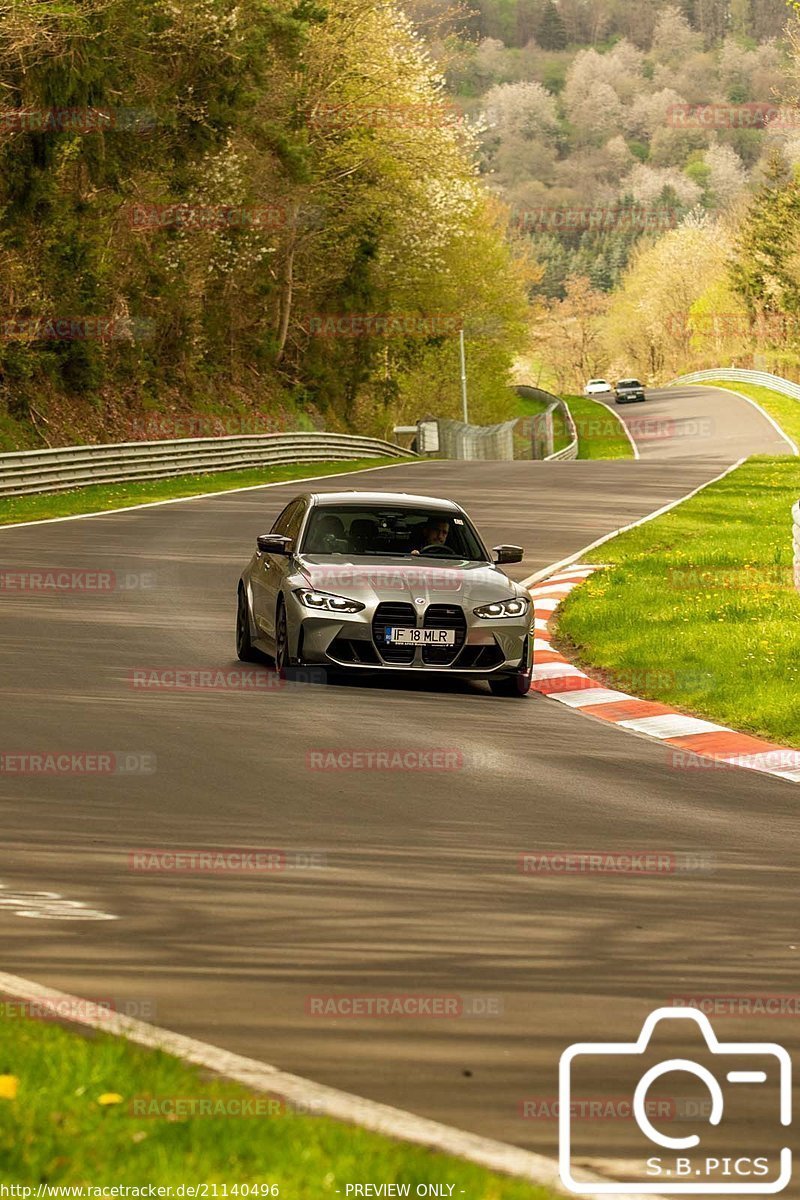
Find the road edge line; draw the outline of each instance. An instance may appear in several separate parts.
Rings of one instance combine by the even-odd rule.
[[[629,442],[633,450],[634,461],[641,461],[641,455],[637,444],[632,435],[632,433],[620,414],[610,404],[606,404],[602,401],[598,400],[591,396],[584,396],[585,399],[589,399],[614,417],[626,435]],[[596,461],[625,461],[623,460],[593,460]]]
[[[617,529],[605,535],[571,555],[540,570],[524,580],[520,581],[520,586],[528,588],[546,579],[566,567],[573,565],[585,555],[624,533],[640,527],[671,511],[714,484],[719,482],[738,469],[747,461],[747,457],[743,457],[729,466],[717,476],[704,482],[686,494],[642,518]]]
[[[475,1134],[282,1071],[273,1066],[109,1010],[76,996],[0,971],[0,993],[24,1001],[40,1002],[50,1007],[52,1017],[71,1025],[80,1025],[117,1036],[153,1050],[161,1050],[184,1062],[207,1069],[257,1092],[263,1092],[309,1106],[314,1115],[329,1117],[379,1134],[455,1157],[495,1172],[522,1179],[566,1196],[578,1194],[566,1189],[560,1178],[558,1161],[509,1144]],[[610,1182],[591,1171],[581,1171],[578,1177],[588,1184]],[[57,1005],[70,1006],[70,1014],[60,1015]],[[625,1200],[644,1200],[628,1194]]]
[[[704,388],[734,395],[745,401],[758,410],[773,427],[779,435],[789,446],[794,456],[800,457],[800,449],[797,445],[782,428],[774,417],[754,399],[735,389],[719,385],[725,382],[720,380],[717,384],[701,384],[683,385],[688,386]],[[678,387],[678,383],[671,383],[666,387]],[[783,394],[775,392],[776,397]],[[773,390],[768,388],[764,390]]]

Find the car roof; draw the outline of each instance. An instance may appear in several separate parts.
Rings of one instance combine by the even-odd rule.
[[[309,500],[315,506],[325,507],[335,505],[380,505],[386,507],[415,505],[432,510],[455,512],[462,511],[459,505],[452,501],[444,499],[405,493],[374,492],[364,491],[350,491],[335,493],[309,494]]]

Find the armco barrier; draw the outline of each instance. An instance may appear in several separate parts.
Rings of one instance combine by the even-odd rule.
[[[547,461],[576,460],[578,453],[578,435],[574,420],[568,406],[563,399],[537,387],[525,385],[514,388],[518,395],[523,398],[534,399],[548,403],[547,409],[533,418],[522,419],[532,421],[532,435],[534,446],[533,457]],[[558,408],[562,413],[571,438],[566,447],[554,452],[554,431],[553,414]]]
[[[292,463],[353,460],[358,458],[393,457],[416,458],[413,453],[387,441],[350,435],[323,433],[289,433],[81,446],[0,454],[0,497],[59,491],[90,484],[153,480],[178,476]]]
[[[793,510],[793,533],[794,555],[794,580],[796,588],[800,591],[800,500]]]
[[[726,382],[736,382],[749,383],[767,388],[800,401],[800,385],[780,377],[768,373],[745,369],[727,368],[719,368],[696,372],[681,376],[671,381],[668,386],[685,383],[700,383],[718,380]]]
[[[514,430],[517,423],[516,419],[504,423],[481,427],[450,419],[439,419],[437,423],[439,431],[439,452],[443,458],[469,461],[486,460],[514,460]]]

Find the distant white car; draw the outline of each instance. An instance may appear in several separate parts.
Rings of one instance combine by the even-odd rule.
[[[610,394],[613,390],[611,384],[607,381],[603,379],[593,379],[588,381],[584,389],[584,395],[589,396],[600,394]]]

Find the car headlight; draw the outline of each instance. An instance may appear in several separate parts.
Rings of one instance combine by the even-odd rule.
[[[474,615],[482,619],[505,618],[518,618],[524,616],[531,604],[527,598],[512,598],[483,606],[473,609]]]
[[[294,594],[305,607],[316,610],[346,613],[355,613],[363,610],[366,606],[359,601],[329,593],[316,591],[312,589],[297,589]]]

